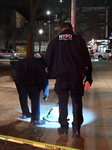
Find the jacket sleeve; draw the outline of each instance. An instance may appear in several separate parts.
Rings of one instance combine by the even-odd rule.
[[[85,60],[84,60],[86,64],[86,68],[85,77],[85,81],[83,82],[89,82],[91,86],[93,81],[92,76],[92,71],[93,71],[91,59],[89,53],[85,40],[84,39],[84,43],[82,43],[86,46],[84,46],[85,48],[85,52],[84,50],[85,56]]]
[[[85,80],[84,82],[89,82],[91,86],[93,81],[92,76],[92,65],[90,66],[86,69]]]
[[[57,46],[58,40],[57,41],[58,37],[57,37],[54,39],[49,43],[45,53],[44,58],[48,66],[49,66],[50,62],[51,63],[53,56],[53,55],[55,48],[56,44]]]

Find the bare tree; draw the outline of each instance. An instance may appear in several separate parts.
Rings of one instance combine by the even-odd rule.
[[[38,14],[38,10],[41,9],[42,5],[46,5],[44,4],[49,0],[40,0],[42,1],[38,0],[30,0],[30,17],[28,29],[27,36],[27,47],[26,48],[27,52],[26,56],[32,55],[30,54],[33,53],[33,42],[34,44],[33,39],[33,33],[34,25],[36,20],[40,15],[42,13]]]

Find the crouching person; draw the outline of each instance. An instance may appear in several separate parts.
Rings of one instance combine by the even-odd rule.
[[[46,64],[42,58],[37,58],[32,55],[32,56],[27,57],[24,59],[19,61],[12,64],[13,69],[12,72],[13,79],[14,81],[18,92],[19,98],[20,103],[22,112],[22,119],[25,119],[31,117],[31,123],[30,123],[32,126],[45,125],[45,120],[40,120],[40,91],[45,87],[47,79],[47,73],[45,70],[47,66],[46,65]],[[30,113],[28,105],[28,97],[30,98],[31,102],[31,113]]]

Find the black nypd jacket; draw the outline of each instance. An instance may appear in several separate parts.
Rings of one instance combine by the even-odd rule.
[[[45,85],[47,80],[47,74],[45,70],[46,66],[46,64],[42,58],[35,58],[33,55],[24,59],[14,63],[15,64],[12,64],[13,69],[12,73],[14,80],[14,81],[18,82],[22,85],[37,85],[39,88],[40,89],[44,88]]]
[[[85,74],[86,73],[86,69],[89,69],[88,74],[88,80],[91,79],[92,79],[92,66],[90,57],[85,40],[80,36],[76,34],[74,34],[72,30],[68,29],[66,29],[58,36],[53,40],[50,42],[48,46],[44,57],[48,64],[48,71],[51,77],[55,78],[58,75],[62,73],[71,72],[81,73]]]

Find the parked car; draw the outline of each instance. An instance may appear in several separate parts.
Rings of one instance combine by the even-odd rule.
[[[90,51],[89,53],[91,58],[94,58],[94,53],[96,52],[92,52]]]
[[[0,49],[0,58],[4,58],[13,59],[18,59],[20,55],[20,53],[18,53],[11,49]]]
[[[98,61],[106,60],[110,60],[112,57],[112,49],[108,49],[103,53],[99,52],[95,52],[93,55],[94,58],[100,60]]]

